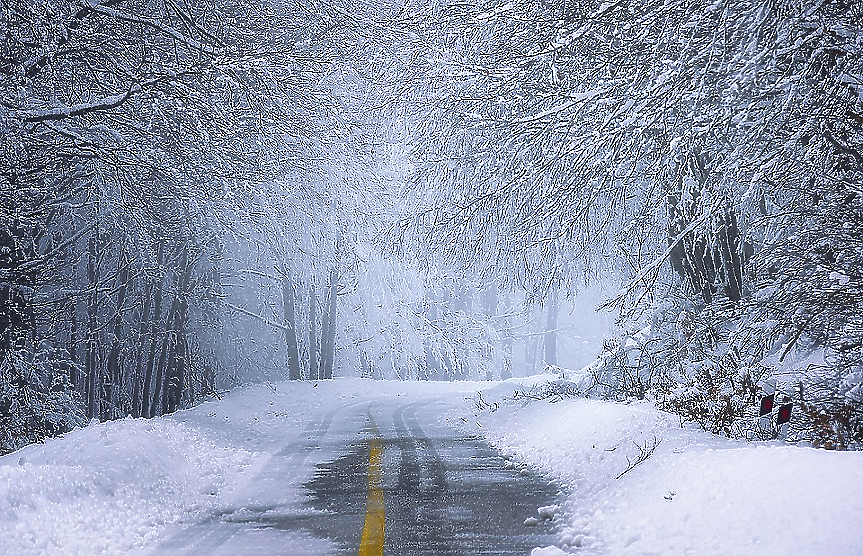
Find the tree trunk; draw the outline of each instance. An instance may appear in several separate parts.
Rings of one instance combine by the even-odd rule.
[[[144,397],[142,388],[144,357],[144,338],[150,325],[150,316],[152,305],[152,297],[154,289],[154,285],[151,281],[144,292],[143,306],[141,311],[139,323],[139,330],[136,349],[137,354],[136,357],[135,367],[132,378],[132,416],[138,418],[144,414]]]
[[[499,299],[498,288],[495,282],[486,285],[481,295],[483,313],[487,316],[486,326],[487,330],[496,332],[495,336],[489,333],[488,338],[489,349],[488,351],[489,365],[486,372],[486,380],[493,380],[494,374],[495,353],[500,335],[493,325],[493,323],[498,311]],[[504,374],[502,368],[500,374]]]
[[[453,362],[447,350],[442,350],[442,361],[445,371],[444,376],[441,378],[444,380],[450,381],[454,380],[455,370]]]
[[[296,331],[294,289],[292,279],[290,275],[290,269],[285,268],[283,282],[283,303],[285,327],[285,334],[288,353],[289,376],[290,380],[302,380],[297,336]]]
[[[496,315],[499,302],[499,298],[498,287],[496,283],[492,283],[487,286],[482,295],[483,305],[483,311],[486,316],[492,317]]]
[[[116,312],[113,318],[113,330],[111,346],[103,380],[104,402],[103,419],[112,419],[119,416],[119,398],[123,383],[121,375],[120,362],[121,340],[123,320],[122,315],[129,284],[129,262],[124,247],[119,254],[118,271],[116,280],[117,298]]]
[[[544,336],[545,352],[545,363],[548,365],[557,365],[557,331],[559,306],[557,288],[552,288],[550,295]]]
[[[740,253],[740,235],[736,215],[733,209],[727,207],[718,228],[717,237],[718,250],[723,268],[726,285],[725,292],[729,299],[736,302],[741,300],[743,296],[743,263]]]
[[[359,358],[360,362],[361,370],[361,378],[372,378],[372,371],[368,359],[366,352],[364,350],[360,350]]]
[[[505,380],[512,377],[513,336],[510,313],[509,308],[506,308],[507,314],[504,320],[504,329],[502,341],[503,347],[503,365],[500,372],[500,379]]]
[[[14,325],[16,318],[15,302],[14,298],[15,290],[14,285],[5,283],[0,286],[0,357],[5,357],[13,347]],[[12,272],[20,263],[16,238],[11,229],[6,231],[5,227],[0,229],[0,269]]]
[[[168,354],[166,358],[162,389],[162,413],[172,413],[179,408],[185,383],[186,356],[187,352],[186,323],[188,304],[187,298],[193,265],[190,259],[188,243],[185,243],[182,249],[178,266],[178,277],[175,295],[168,318],[170,325],[170,332],[167,337],[168,341]]]
[[[334,266],[330,273],[328,291],[327,331],[326,338],[324,338],[323,353],[323,363],[324,367],[321,379],[329,379],[333,378],[336,326],[337,308],[338,286],[339,276],[337,266]]]
[[[152,290],[154,309],[152,318],[148,324],[149,348],[142,397],[142,416],[152,418],[155,413],[156,398],[153,390],[154,374],[156,370],[157,330],[161,320],[162,306],[162,288],[164,277],[160,276],[153,284]],[[164,242],[159,240],[156,253],[157,263],[160,273],[164,260]]]
[[[98,406],[97,362],[98,344],[98,325],[97,321],[98,303],[98,286],[99,276],[97,260],[97,245],[98,227],[90,237],[88,247],[88,262],[87,269],[89,283],[91,287],[87,313],[88,317],[87,339],[85,365],[87,405],[87,418],[92,419],[100,413]]]
[[[425,365],[424,378],[428,380],[438,380],[442,379],[442,369],[432,336],[434,327],[437,323],[438,317],[437,301],[431,296],[434,295],[427,290],[424,301],[425,314],[428,324],[424,327],[425,331],[424,342],[424,353]]]
[[[312,282],[309,289],[309,374],[308,376],[309,380],[318,380],[318,346],[316,334],[317,323],[316,308],[317,303],[314,283]],[[321,340],[326,340],[323,336]]]
[[[535,332],[525,337],[524,341],[525,345],[525,363],[528,370],[528,375],[536,374],[537,370],[537,363],[539,358],[540,346],[540,338]],[[535,331],[538,327],[535,321],[531,324],[531,329]]]
[[[323,378],[326,366],[326,347],[329,336],[328,303],[329,298],[328,293],[323,305],[320,317],[321,321],[320,352],[319,378]]]
[[[70,381],[73,389],[79,392],[82,392],[82,377],[80,375],[78,344],[79,340],[77,327],[78,323],[78,315],[77,313],[78,305],[76,300],[72,299],[69,303],[69,337],[68,352],[72,363],[70,373]],[[74,269],[70,275],[74,276]]]
[[[158,416],[164,413],[165,386],[167,361],[171,347],[171,341],[170,337],[172,333],[170,329],[170,324],[166,324],[166,329],[161,343],[161,347],[158,360],[156,367],[155,382],[155,389],[152,402],[151,409],[152,416]]]

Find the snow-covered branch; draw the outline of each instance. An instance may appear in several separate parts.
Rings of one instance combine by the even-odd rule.
[[[224,49],[205,44],[157,20],[125,13],[107,6],[94,0],[89,0],[90,7],[96,12],[128,22],[141,24],[152,28],[194,49],[207,54],[218,55],[223,53]]]
[[[95,112],[115,109],[123,104],[136,93],[140,92],[141,86],[136,84],[131,86],[125,93],[109,96],[96,101],[69,106],[62,105],[48,109],[32,109],[12,111],[12,115],[19,117],[25,122],[36,123],[50,121],[57,121],[80,116]]]

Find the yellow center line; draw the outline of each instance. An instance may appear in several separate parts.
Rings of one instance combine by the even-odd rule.
[[[358,556],[383,556],[385,524],[385,511],[383,491],[381,486],[382,466],[382,441],[376,437],[370,441],[368,481],[368,498],[365,522],[362,533]],[[377,435],[379,434],[373,420],[372,424]]]

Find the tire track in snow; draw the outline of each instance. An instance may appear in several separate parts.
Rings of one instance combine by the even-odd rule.
[[[192,556],[210,556],[239,533],[248,528],[248,524],[255,520],[246,514],[264,514],[278,508],[278,505],[245,505],[241,507],[232,505],[213,510],[192,526],[184,528],[160,543],[151,554],[155,556],[161,554]],[[319,450],[323,439],[328,433],[336,417],[346,413],[359,406],[362,402],[351,402],[334,408],[325,414],[321,422],[309,429],[307,425],[302,434],[303,439],[290,442],[273,454],[268,461],[248,483],[260,489],[263,482],[285,481],[278,477],[287,477],[290,482],[295,482],[306,469],[306,463],[311,454]]]

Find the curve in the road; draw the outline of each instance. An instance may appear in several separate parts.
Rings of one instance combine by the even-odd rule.
[[[306,467],[308,459],[321,450],[342,454],[327,463],[318,464],[315,476],[304,484],[310,498],[303,509],[265,503],[222,508],[166,541],[152,554],[217,555],[243,556],[262,552],[236,550],[257,533],[268,531],[273,542],[266,554],[306,554],[287,541],[297,535],[319,540],[334,555],[358,556],[430,556],[527,555],[533,547],[552,544],[552,524],[525,527],[525,518],[536,516],[537,507],[551,505],[558,499],[558,487],[528,469],[517,469],[481,438],[460,433],[440,418],[448,407],[444,400],[401,403],[348,404],[331,410],[317,427],[310,427],[305,440],[285,444],[270,460],[253,483],[253,491],[264,493],[263,500],[277,500],[266,489],[294,483]],[[280,532],[290,532],[283,544],[277,544]]]
[[[197,522],[181,529],[155,547],[150,556],[168,555],[197,556],[211,556],[218,553],[223,546],[250,526],[260,527],[316,529],[304,526],[305,522],[313,520],[310,516],[294,516],[274,517],[273,510],[279,509],[272,505],[244,505],[230,505],[214,509]],[[327,412],[319,423],[304,430],[302,440],[287,443],[280,448],[249,483],[259,485],[274,477],[278,477],[280,481],[293,481],[305,469],[308,458],[319,449],[338,416],[344,416],[363,404],[359,402],[351,402],[337,406]]]

